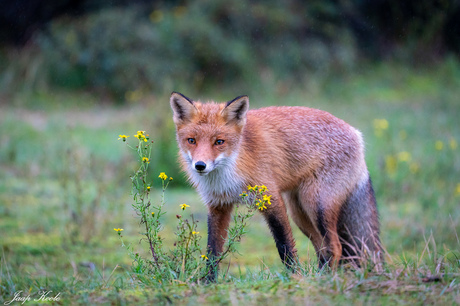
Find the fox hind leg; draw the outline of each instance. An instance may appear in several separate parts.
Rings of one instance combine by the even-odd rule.
[[[321,236],[312,220],[316,220],[316,215],[310,215],[306,212],[302,203],[300,195],[298,190],[283,193],[283,197],[290,211],[290,214],[294,222],[299,228],[302,232],[305,235],[309,238],[313,245],[318,258],[320,258],[320,254],[325,247],[324,240]]]
[[[319,255],[319,262],[320,268],[327,262],[331,268],[336,268],[338,265],[342,255],[342,247],[337,230],[337,222],[338,216],[334,212],[329,209],[325,209],[320,203],[317,208],[317,226],[323,239],[325,247],[320,250]]]
[[[342,247],[337,230],[338,215],[337,202],[334,198],[328,196],[320,186],[319,182],[306,181],[299,188],[297,214],[293,211],[293,215],[302,215],[298,212],[305,212],[304,218],[293,217],[299,227],[311,240],[315,248],[317,254],[319,267],[321,268],[327,263],[333,268],[337,266],[342,255]],[[296,221],[296,218],[302,222]]]

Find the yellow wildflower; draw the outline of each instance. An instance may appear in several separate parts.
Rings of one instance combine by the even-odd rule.
[[[437,142],[436,140],[435,146],[436,150],[440,151],[443,150],[444,144],[442,141],[438,140]]]
[[[249,196],[248,195],[244,190],[239,196],[244,198],[245,197]]]
[[[374,119],[374,123],[373,121],[375,134],[377,137],[381,137],[383,135],[383,131],[387,129],[388,129],[389,125],[388,121],[385,119]]]
[[[143,157],[142,160],[144,163],[149,163],[149,158],[145,157]]]
[[[158,177],[162,179],[163,180],[165,180],[169,177],[163,172],[162,171]]]
[[[407,137],[407,132],[404,130],[402,130],[399,132],[399,136],[401,140],[405,140]]]
[[[190,206],[184,203],[185,204],[181,204],[180,206],[182,210],[184,210],[188,207],[190,207]]]
[[[178,18],[182,17],[186,12],[187,10],[188,9],[184,6],[178,6],[174,8],[173,12],[175,17]]]
[[[451,138],[449,143],[452,150],[456,150],[458,145],[456,140],[452,138]]]
[[[147,191],[150,191],[151,189],[151,187],[149,186],[147,186]]]
[[[152,23],[158,23],[162,21],[163,17],[163,12],[160,10],[154,10],[154,11],[150,13],[149,18]]]
[[[155,213],[154,212],[150,213],[152,214],[152,218],[153,217]]]
[[[267,187],[264,185],[260,186],[259,189],[260,193],[262,193],[266,191],[267,191]]]
[[[271,194],[270,196],[266,195],[263,195],[263,202],[267,204],[271,205]]]
[[[122,142],[125,142],[129,136],[125,135],[119,135],[118,141],[119,139],[120,141],[120,139],[124,141]]]
[[[395,157],[391,155],[387,155],[386,157],[385,155],[385,167],[388,174],[392,175],[396,173],[397,167],[397,160]]]
[[[460,183],[458,183],[456,187],[456,195],[459,196],[460,194]]]
[[[267,207],[266,206],[262,204],[263,205],[261,205],[257,208],[261,211],[265,210],[263,209],[267,209]]]
[[[193,231],[192,234],[195,235],[199,234],[199,232]]]
[[[202,260],[208,260],[208,257],[207,256],[203,254],[204,255],[201,255]]]
[[[115,231],[120,235],[121,235],[121,231],[123,231],[123,229],[119,228],[114,228]]]
[[[409,152],[405,151],[398,153],[398,160],[401,162],[409,162],[411,159],[411,154]]]
[[[147,137],[150,135],[146,134],[145,135],[145,131],[137,131],[137,134],[133,136],[135,137],[142,141],[142,140],[147,143],[148,139]]]
[[[374,128],[378,130],[384,130],[388,129],[389,125],[388,121],[385,119],[374,119]]]
[[[409,167],[410,171],[414,174],[418,172],[419,168],[419,164],[414,162],[412,163],[411,163]]]

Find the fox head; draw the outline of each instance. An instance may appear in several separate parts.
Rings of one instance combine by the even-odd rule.
[[[170,99],[170,103],[174,114],[173,119],[176,126],[177,139],[180,150],[189,172],[204,176],[220,168],[224,168],[235,161],[238,152],[239,144],[246,121],[246,116],[249,106],[249,100],[247,96],[240,96],[226,103],[217,104],[215,103],[202,103],[193,101],[179,93],[173,92]]]

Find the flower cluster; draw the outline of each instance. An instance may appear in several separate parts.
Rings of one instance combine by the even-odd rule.
[[[271,205],[271,195],[269,195],[263,194],[268,191],[267,187],[264,185],[258,186],[260,185],[255,185],[253,186],[247,186],[248,190],[248,192],[244,191],[239,195],[244,199],[250,195],[247,193],[253,193],[255,196],[252,201],[255,206],[261,211],[268,209],[266,205]]]
[[[261,186],[256,185],[254,186],[247,186],[248,190],[249,191],[253,191],[257,193],[261,194],[267,191],[268,190],[266,186],[265,185],[261,185]]]
[[[147,137],[150,135],[146,134],[145,135],[145,131],[137,131],[137,134],[133,136],[135,137],[142,141],[147,142],[149,138]]]
[[[158,177],[162,179],[164,181],[169,177],[164,173],[166,172],[161,172],[159,176]]]
[[[258,199],[256,203],[257,208],[261,211],[267,209],[266,204],[271,205],[271,195],[269,196],[264,194],[262,198],[263,199]]]

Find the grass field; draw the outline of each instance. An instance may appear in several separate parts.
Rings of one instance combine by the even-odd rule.
[[[381,239],[387,251],[385,272],[379,274],[362,270],[318,271],[312,244],[293,226],[300,258],[305,268],[303,274],[292,276],[283,269],[267,227],[258,215],[254,218],[239,248],[240,254],[221,264],[222,275],[217,284],[206,285],[183,282],[164,284],[139,282],[131,270],[131,261],[113,229],[122,227],[125,241],[132,244],[137,252],[146,254],[146,246],[140,243],[138,220],[131,208],[130,176],[137,166],[136,158],[118,139],[119,134],[133,135],[140,129],[148,131],[155,142],[151,175],[154,181],[163,170],[175,179],[167,191],[163,235],[166,245],[172,244],[180,203],[191,205],[184,215],[192,212],[199,221],[199,231],[206,242],[206,209],[192,188],[187,186],[175,163],[176,151],[173,126],[167,95],[147,96],[124,106],[100,103],[89,93],[19,93],[0,101],[0,230],[1,234],[0,302],[11,301],[16,292],[22,297],[39,298],[38,292],[52,291],[47,297],[59,295],[56,304],[95,304],[169,303],[186,304],[343,304],[460,304],[460,141],[460,65],[455,62],[447,62],[428,69],[411,69],[399,65],[374,66],[345,77],[325,79],[314,78],[302,88],[290,89],[283,84],[277,84],[249,93],[252,108],[273,105],[300,105],[323,109],[345,120],[362,131],[366,142],[366,158],[376,192],[381,219]],[[245,93],[237,92],[230,94],[215,91],[205,95],[224,101]]]

